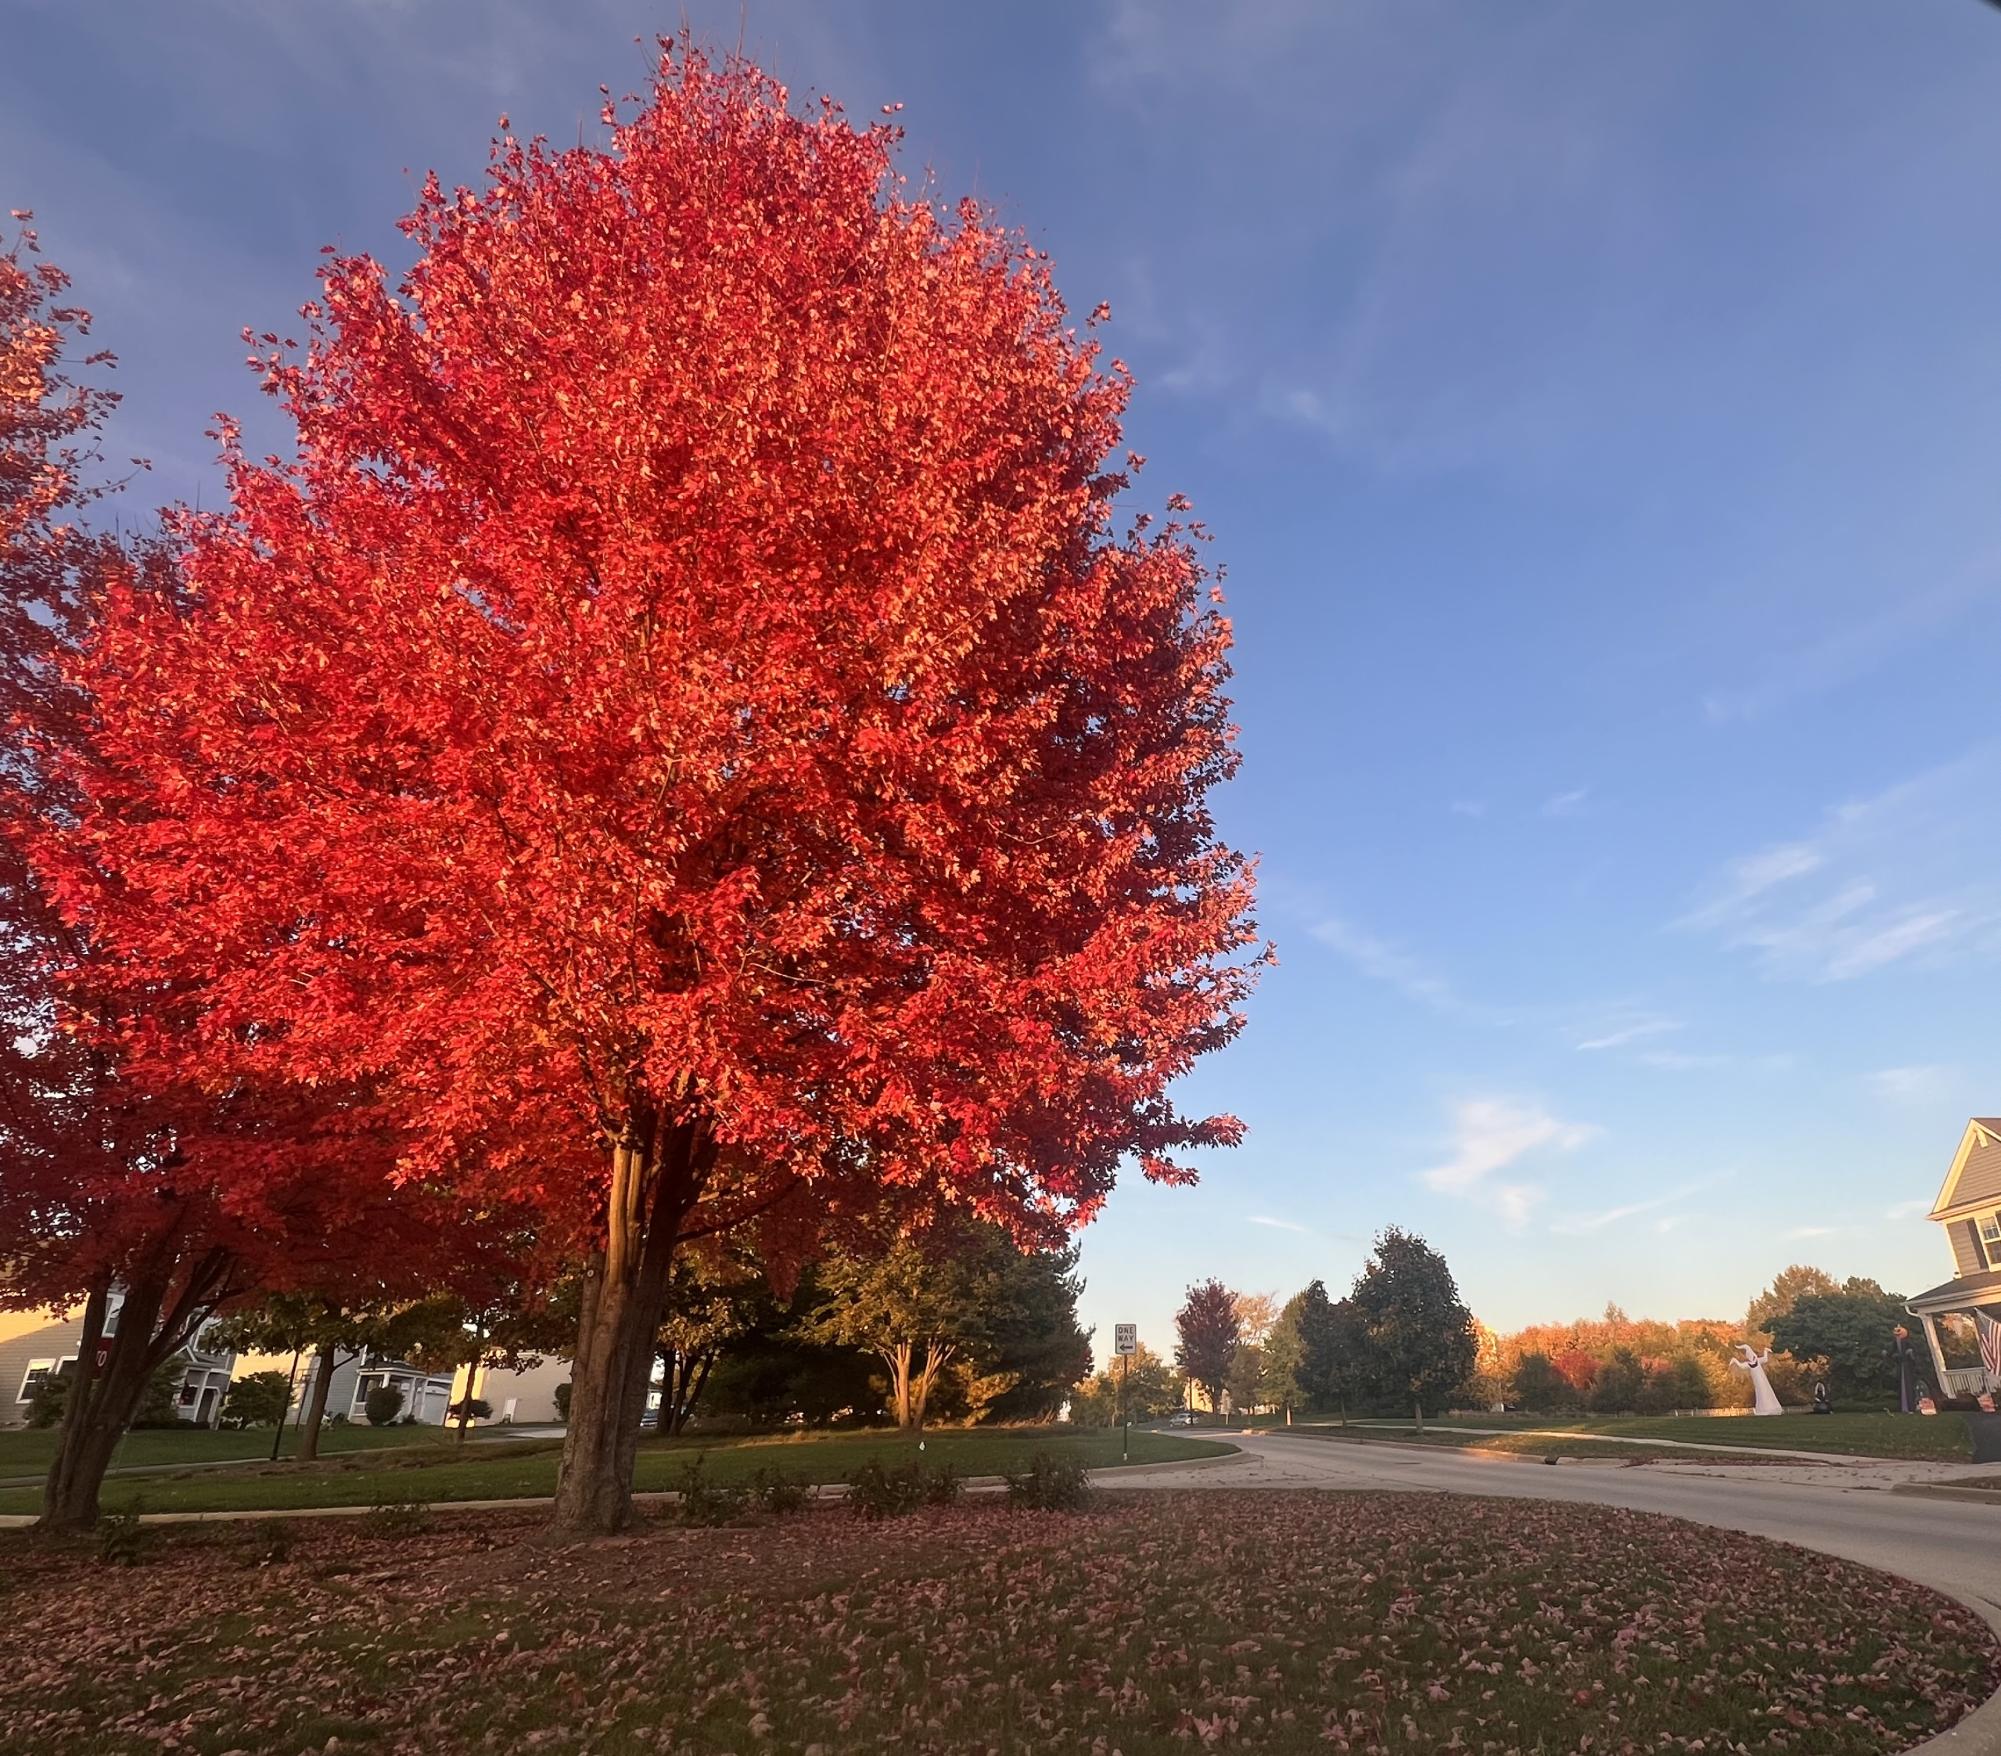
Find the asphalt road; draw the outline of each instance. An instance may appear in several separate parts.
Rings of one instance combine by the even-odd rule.
[[[1434,1453],[1373,1442],[1352,1443],[1260,1433],[1228,1436],[1251,1461],[1183,1476],[1166,1470],[1119,1486],[1230,1488],[1295,1487],[1447,1492],[1585,1502],[1659,1513],[1815,1548],[1954,1592],[1986,1607],[2001,1620],[2001,1507],[1896,1495],[1879,1486],[1843,1485],[1838,1468],[1814,1473],[1826,1480],[1760,1480],[1754,1468],[1727,1474],[1568,1462],[1555,1467],[1512,1459]]]

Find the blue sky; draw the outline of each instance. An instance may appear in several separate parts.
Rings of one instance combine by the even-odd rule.
[[[1074,309],[1107,299],[1140,388],[1130,430],[1153,496],[1189,492],[1229,563],[1245,766],[1222,809],[1229,835],[1262,856],[1263,922],[1281,950],[1242,1040],[1189,1081],[1188,1101],[1241,1113],[1252,1132],[1190,1191],[1123,1188],[1085,1242],[1088,1321],[1134,1318],[1157,1346],[1190,1279],[1289,1293],[1314,1273],[1344,1285],[1381,1224],[1415,1227],[1447,1253],[1476,1312],[1500,1327],[1597,1311],[1728,1315],[1792,1259],[1915,1291],[1950,1272],[1944,1244],[1922,1220],[1967,1114],[2001,1111],[2001,738],[1994,673],[2001,656],[2001,336],[1994,172],[2001,150],[2001,16],[1969,0],[1835,7],[1818,0],[1691,0],[1673,7],[1367,0],[960,7],[751,3],[687,7],[697,31],[868,117],[902,101],[910,165],[992,202],[1050,252]],[[613,0],[13,1],[0,73],[0,174],[125,360],[119,448],[152,457],[151,497],[216,495],[207,418],[233,410],[258,444],[280,441],[242,363],[241,327],[288,329],[325,241],[401,259],[393,226],[424,167],[472,178],[496,114],[564,139],[644,69],[634,37],[674,26],[683,8]]]

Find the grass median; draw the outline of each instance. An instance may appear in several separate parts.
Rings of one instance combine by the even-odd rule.
[[[447,1448],[405,1448],[353,1454],[316,1464],[202,1470],[182,1475],[113,1478],[106,1483],[102,1504],[108,1513],[137,1505],[146,1513],[313,1509],[320,1507],[543,1497],[553,1495],[560,1439],[507,1444],[492,1440],[462,1454]],[[895,1464],[919,1455],[915,1438],[891,1432],[871,1432],[676,1440],[642,1439],[635,1478],[640,1492],[674,1488],[691,1457],[701,1456],[707,1478],[720,1483],[744,1480],[761,1468],[775,1469],[806,1483],[837,1483],[867,1460]],[[1077,1459],[1090,1469],[1116,1466],[1122,1458],[1117,1430],[1022,1427],[927,1432],[922,1456],[931,1463],[949,1463],[963,1478],[1023,1468],[1038,1449]],[[1235,1448],[1215,1441],[1136,1431],[1131,1436],[1132,1463],[1170,1462],[1226,1454]],[[38,1489],[0,1491],[0,1514],[36,1512]]]
[[[1574,1438],[1653,1440],[1661,1443],[1815,1452],[1918,1461],[1964,1462],[1972,1458],[1971,1437],[1964,1417],[1956,1412],[1927,1417],[1890,1414],[1837,1414],[1820,1417],[1802,1413],[1765,1417],[1676,1417],[1672,1416],[1564,1417],[1447,1417],[1427,1423],[1425,1434],[1455,1435],[1493,1430],[1515,1437],[1530,1434],[1560,1434]],[[1351,1423],[1350,1431],[1410,1430],[1399,1422]]]

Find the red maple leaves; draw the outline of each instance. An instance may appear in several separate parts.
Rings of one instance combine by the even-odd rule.
[[[420,255],[399,287],[366,257],[331,261],[306,353],[266,355],[267,383],[298,419],[297,463],[232,462],[232,510],[185,522],[187,605],[123,593],[90,670],[118,767],[93,822],[105,885],[75,903],[201,998],[205,1066],[371,1085],[395,1096],[424,1172],[480,1170],[557,1206],[596,1194],[604,1147],[639,1106],[701,1119],[731,1167],[703,1192],[712,1206],[775,1174],[930,1191],[1043,1236],[1095,1209],[1125,1153],[1170,1177],[1180,1148],[1234,1138],[1233,1121],[1180,1117],[1165,1085],[1233,1031],[1247,978],[1249,875],[1214,835],[1204,796],[1235,764],[1222,689],[1228,636],[1182,528],[1119,541],[1108,527],[1125,384],[1067,324],[1045,263],[968,205],[948,219],[895,183],[890,130],[793,117],[768,79],[684,55],[602,152],[501,140],[484,191],[428,186],[405,227]],[[162,806],[140,835],[129,828],[134,797]]]

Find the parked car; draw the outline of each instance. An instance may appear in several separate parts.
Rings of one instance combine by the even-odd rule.
[[[1198,1417],[1193,1410],[1185,1408],[1175,1410],[1169,1417],[1168,1424],[1172,1427],[1189,1427],[1196,1425]]]

